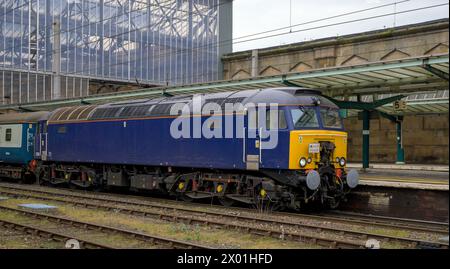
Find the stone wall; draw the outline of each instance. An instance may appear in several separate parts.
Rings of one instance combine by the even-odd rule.
[[[405,116],[403,127],[403,142],[405,153],[405,159],[406,163],[434,164],[449,164],[449,114],[436,114],[434,115],[417,115]],[[385,162],[392,163],[396,161],[396,125],[390,121],[384,118],[371,120],[370,139],[370,162]],[[348,158],[350,162],[362,162],[362,121],[356,117],[352,117],[344,120],[344,123],[349,136],[348,141]]]
[[[383,61],[427,55],[449,53],[449,22],[447,18],[423,23],[398,27],[337,37],[333,37],[281,46],[261,49],[253,51],[246,51],[223,55],[222,60],[224,67],[224,79],[243,79],[251,77],[252,69],[252,53],[257,51],[258,59],[255,73],[259,76],[266,76],[292,72],[301,72],[320,68],[361,64],[370,62]]]
[[[383,216],[401,218],[418,219],[437,222],[449,222],[449,190],[426,190],[418,188],[402,188],[359,185],[356,190],[351,192],[347,197],[347,202],[341,204],[340,210],[366,214],[378,215]]]

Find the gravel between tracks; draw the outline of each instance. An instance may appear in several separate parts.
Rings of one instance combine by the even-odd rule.
[[[162,208],[142,209],[149,205],[167,206],[170,204],[180,209],[199,210],[205,211],[203,213],[190,212],[191,216],[195,216],[199,220],[207,221],[211,219],[205,212],[213,212],[217,213],[218,209],[223,212],[225,209],[229,215],[243,216],[273,219],[282,220],[316,226],[346,229],[356,231],[361,231],[387,235],[398,236],[427,241],[435,241],[440,238],[436,235],[424,233],[411,232],[394,229],[391,230],[387,229],[382,230],[371,227],[363,227],[356,225],[341,224],[334,222],[319,221],[311,219],[294,217],[291,215],[282,216],[252,211],[232,208],[220,208],[215,207],[202,204],[180,204],[179,202],[149,198],[144,199],[141,197],[117,195],[103,194],[88,192],[81,193],[77,191],[61,190],[49,189],[36,186],[25,186],[30,190],[45,190],[47,192],[58,194],[64,193],[78,196],[81,195],[86,197],[86,201],[88,198],[101,199],[113,199],[118,201],[115,204],[118,208],[127,209],[141,210],[154,213],[167,214],[167,209]],[[291,225],[281,225],[263,224],[256,221],[252,223],[245,222],[246,226],[253,228],[270,229],[276,231],[282,230],[286,233],[300,233],[304,235],[315,236],[319,235],[326,236],[331,236],[337,240],[343,240],[348,239],[348,235],[334,234],[330,235],[329,231],[326,232],[319,230],[299,228]],[[226,221],[231,225],[243,225],[242,220],[230,221],[228,217],[222,219],[216,216],[215,221]],[[185,213],[179,209],[170,213],[171,217],[183,217]],[[402,247],[395,242],[381,243],[386,247]],[[127,205],[122,207],[119,202],[130,202],[137,203],[140,205]],[[362,240],[359,238],[352,238],[356,240]]]

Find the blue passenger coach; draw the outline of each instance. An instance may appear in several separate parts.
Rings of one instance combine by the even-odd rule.
[[[34,165],[34,148],[36,140],[37,124],[38,121],[46,118],[48,112],[33,112],[35,113],[6,114],[0,115],[0,163],[4,166],[0,171],[0,175],[19,179],[25,175],[31,175],[28,170],[30,163]]]

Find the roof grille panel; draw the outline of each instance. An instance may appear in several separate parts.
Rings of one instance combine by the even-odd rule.
[[[90,118],[91,119],[106,119],[115,118],[117,113],[123,108],[121,107],[110,107],[106,108],[97,108],[94,112]]]
[[[177,103],[167,103],[163,104],[158,104],[151,110],[150,115],[153,116],[170,116],[170,111],[172,106],[176,104]]]
[[[148,114],[149,110],[153,105],[144,105],[140,106],[130,106],[126,107],[120,112],[119,117],[138,117],[145,116]]]

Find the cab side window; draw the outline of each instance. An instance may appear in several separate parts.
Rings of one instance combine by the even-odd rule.
[[[248,117],[248,121],[249,129],[257,129],[258,118],[258,114],[257,110],[249,110]]]
[[[280,109],[279,111],[278,109],[278,127],[276,121],[272,121],[271,118],[270,114],[270,110],[267,110],[266,115],[266,128],[271,129],[285,129],[287,128],[287,124],[284,110]]]
[[[12,139],[12,130],[11,128],[7,128],[5,131],[5,141],[10,142]]]
[[[285,110],[279,110],[279,117],[278,121],[279,125],[278,128],[281,129],[286,129],[287,127],[287,123],[285,115]]]
[[[278,109],[278,127],[276,121],[272,121],[270,115],[270,110],[266,110],[266,127],[264,128],[271,129],[285,129],[287,128],[287,124],[284,110],[280,109],[279,111]],[[259,126],[258,111],[254,110],[256,111],[249,111],[249,118],[248,116],[249,122],[249,129],[255,129]]]

